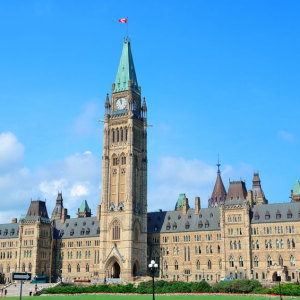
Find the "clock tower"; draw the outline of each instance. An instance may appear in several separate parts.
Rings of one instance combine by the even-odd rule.
[[[147,270],[147,167],[147,109],[145,99],[141,103],[141,89],[138,85],[131,50],[130,42],[128,37],[124,42],[116,80],[112,85],[111,100],[107,94],[105,105],[105,113],[102,164],[102,188],[100,223],[100,278],[120,278],[126,281],[132,280],[136,275],[145,275]]]

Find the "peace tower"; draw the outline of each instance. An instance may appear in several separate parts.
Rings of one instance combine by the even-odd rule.
[[[102,162],[102,191],[100,219],[100,262],[99,269],[100,278],[121,278],[125,280],[131,280],[135,275],[146,275],[147,255],[147,120],[147,109],[145,99],[141,103],[141,89],[138,84],[128,37],[124,42],[116,79],[112,85],[111,100],[107,94],[105,105],[104,135]]]

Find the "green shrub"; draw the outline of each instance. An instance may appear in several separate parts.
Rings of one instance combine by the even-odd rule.
[[[258,281],[254,280],[240,279],[242,280],[223,281],[215,284],[212,289],[213,292],[230,293],[250,293],[255,289],[256,289],[262,286],[261,285]]]

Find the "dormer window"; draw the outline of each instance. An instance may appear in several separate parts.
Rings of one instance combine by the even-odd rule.
[[[177,229],[177,224],[174,222],[172,227],[174,231],[175,230]]]
[[[198,222],[198,228],[202,228],[203,226],[203,224],[201,220]]]
[[[171,218],[170,214],[168,217],[168,220],[172,219]]]
[[[269,220],[270,218],[270,213],[267,211],[265,215],[265,220]]]
[[[98,227],[97,230],[97,234],[100,234],[100,227]]]
[[[254,220],[259,220],[260,216],[259,216],[258,212],[256,212],[254,218],[256,219]]]
[[[69,225],[69,223],[66,223],[66,227],[70,226]]]
[[[86,231],[86,235],[89,235],[90,233],[90,228],[87,228]]]
[[[190,225],[188,221],[185,223],[185,229],[189,229],[190,227]]]
[[[80,234],[83,235],[84,235],[85,231],[84,227],[83,229],[82,227]]]
[[[213,218],[213,213],[210,213],[210,218]]]
[[[205,223],[205,228],[208,228],[209,227],[209,223],[207,219]]]
[[[279,210],[276,212],[276,219],[281,219],[281,214]]]
[[[59,232],[59,236],[62,237],[64,234],[64,230],[60,230]]]
[[[287,218],[289,219],[293,218],[291,217],[293,216],[291,211],[289,210],[287,213]]]
[[[77,226],[77,222],[75,222],[74,226],[76,227]]]
[[[72,237],[74,234],[74,229],[71,229],[70,234]]]
[[[166,230],[170,230],[171,228],[171,224],[169,222],[166,226]]]
[[[8,229],[5,229],[4,234],[4,236],[7,236],[8,234]]]

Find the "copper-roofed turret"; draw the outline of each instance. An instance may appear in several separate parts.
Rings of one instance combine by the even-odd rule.
[[[220,166],[221,165],[218,160],[217,168],[218,166],[217,177],[213,191],[211,197],[208,201],[208,206],[210,207],[214,207],[225,202],[227,193],[225,188],[221,177]]]
[[[252,187],[253,203],[258,205],[267,204],[268,202],[265,197],[264,193],[261,187],[261,182],[258,171],[257,173],[256,171],[253,176]]]

